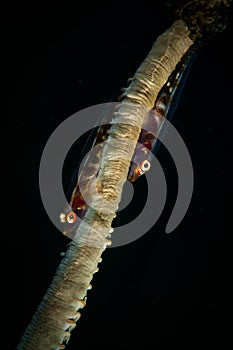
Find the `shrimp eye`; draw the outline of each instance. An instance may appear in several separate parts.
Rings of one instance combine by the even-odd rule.
[[[149,170],[151,165],[150,166],[150,162],[147,160],[145,160],[141,162],[140,167],[143,172],[145,172]]]
[[[68,212],[70,213],[67,213],[66,217],[66,221],[70,224],[74,223],[77,219],[77,215],[72,211]]]

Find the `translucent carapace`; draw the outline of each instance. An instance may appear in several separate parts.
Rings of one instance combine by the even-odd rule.
[[[192,47],[184,56],[159,93],[157,98],[151,111],[149,111],[143,123],[141,131],[130,166],[128,174],[128,181],[134,182],[142,175],[150,169],[151,165],[151,152],[156,153],[161,142],[157,139],[166,118],[170,120],[176,108],[190,68],[196,56],[196,49]],[[105,117],[102,123],[95,132],[94,140],[92,144],[92,149],[91,156],[87,157],[82,168],[70,199],[70,207],[67,212],[61,213],[60,220],[64,223],[65,227],[64,234],[73,239],[73,227],[78,225],[80,219],[84,217],[90,203],[92,191],[91,190],[94,185],[100,166],[103,141],[107,139],[109,130],[111,127],[111,122],[107,122]],[[124,92],[120,97],[124,99]]]

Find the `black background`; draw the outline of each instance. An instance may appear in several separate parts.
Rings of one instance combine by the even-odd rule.
[[[232,227],[231,215],[232,181],[231,171],[232,151],[231,145],[232,135],[232,56],[231,17],[229,28],[209,43],[202,51],[193,66],[172,122],[183,138],[190,152],[194,168],[195,184],[192,202],[184,219],[174,232],[166,235],[164,230],[174,203],[177,187],[176,173],[171,158],[162,146],[158,154],[168,182],[168,194],[166,206],[159,220],[151,230],[140,239],[126,246],[105,250],[99,272],[92,281],[93,288],[88,294],[87,305],[78,324],[71,337],[67,350],[96,348],[107,349],[151,349],[168,345],[184,345],[189,349],[192,344],[209,346],[215,344],[232,343],[232,247],[231,243]],[[156,37],[171,25],[173,20],[167,16],[163,5],[158,2],[150,5],[145,3],[126,8],[123,3],[93,4],[85,3],[75,8],[63,8],[58,6],[51,9],[34,5],[10,9],[6,16],[5,34],[6,39],[9,118],[3,120],[2,159],[6,179],[3,183],[9,203],[3,211],[2,220],[6,227],[2,232],[3,249],[6,253],[4,264],[3,288],[6,292],[7,320],[6,325],[7,342],[4,348],[14,349],[53,277],[60,260],[60,252],[65,250],[69,240],[61,235],[49,220],[41,202],[38,184],[38,172],[41,154],[47,140],[55,128],[70,115],[86,107],[111,100],[134,73],[149,51]],[[144,180],[140,178],[136,191],[145,191]],[[136,206],[142,205],[139,199]]]

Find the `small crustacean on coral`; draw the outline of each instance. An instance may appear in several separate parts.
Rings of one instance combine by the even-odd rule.
[[[222,9],[229,6],[232,0],[200,0],[198,1],[190,1],[182,8],[177,11],[178,18],[167,31],[158,37],[148,55],[140,66],[123,95],[123,99],[118,110],[114,116],[114,122],[109,130],[100,129],[98,134],[102,140],[107,130],[109,134],[101,156],[101,167],[89,168],[90,174],[85,173],[83,179],[87,185],[88,176],[90,176],[90,186],[97,180],[105,201],[110,205],[108,213],[92,209],[92,202],[97,209],[102,204],[96,194],[91,198],[90,207],[86,205],[86,194],[92,195],[90,188],[85,194],[80,190],[82,181],[81,177],[71,197],[71,210],[61,214],[60,218],[63,223],[71,226],[78,223],[78,214],[84,219],[78,227],[77,234],[82,236],[82,241],[72,241],[69,246],[44,297],[19,343],[17,350],[29,350],[64,349],[70,337],[70,333],[80,316],[80,311],[86,304],[87,291],[91,288],[90,284],[94,273],[98,271],[98,265],[101,260],[101,256],[107,245],[111,243],[109,239],[112,231],[111,225],[118,205],[120,201],[124,183],[128,176],[133,181],[150,168],[150,161],[144,151],[153,149],[158,146],[156,136],[162,125],[162,117],[170,118],[168,108],[173,107],[173,94],[182,80],[183,70],[178,68],[177,65],[192,46],[202,35],[220,31],[224,28],[225,20]],[[143,144],[144,149],[141,157],[136,158],[140,152],[134,147],[138,142]],[[187,65],[183,61],[184,75],[191,58],[187,57]],[[169,82],[169,77],[177,69],[174,80]],[[113,150],[118,150],[119,160],[117,160]],[[139,164],[139,169],[134,167],[133,163]],[[98,145],[101,151],[102,141]],[[128,138],[134,142],[128,143]],[[126,162],[125,155],[129,155]],[[160,92],[163,86],[165,91]],[[145,134],[143,130],[147,130]]]

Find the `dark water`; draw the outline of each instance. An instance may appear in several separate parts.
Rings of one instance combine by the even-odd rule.
[[[66,349],[89,349],[94,346],[103,349],[132,349],[139,346],[143,349],[151,349],[168,344],[176,345],[185,344],[188,349],[192,343],[210,345],[229,340],[232,344],[230,323],[232,319],[232,289],[231,284],[232,268],[231,221],[230,208],[232,188],[231,166],[232,152],[232,131],[230,124],[232,113],[232,42],[229,28],[206,46],[194,63],[172,122],[182,136],[190,152],[194,168],[195,184],[192,202],[183,221],[173,233],[166,235],[164,230],[174,203],[177,187],[176,171],[169,155],[162,146],[157,155],[166,175],[168,186],[168,195],[165,208],[159,220],[151,230],[139,240],[126,246],[105,250],[99,273],[94,276],[93,290],[88,293],[87,305]],[[10,319],[5,324],[9,334],[6,349],[14,349],[19,339],[46,290],[60,261],[59,255],[69,241],[59,233],[50,221],[42,205],[38,184],[38,172],[40,159],[45,143],[55,128],[66,118],[79,110],[95,104],[109,101],[134,73],[149,51],[153,42],[171,23],[165,19],[159,3],[152,5],[133,5],[131,10],[125,9],[124,3],[87,5],[82,8],[32,8],[9,9],[9,18],[5,27],[8,57],[7,74],[10,118],[3,120],[2,156],[3,170],[8,175],[2,186],[9,189],[9,203],[2,212],[2,219],[7,227],[2,230],[3,249],[6,253],[3,269],[10,282],[4,282],[7,297],[2,302],[7,305],[6,316]],[[66,169],[66,184],[72,174],[72,158]],[[147,189],[141,178],[137,185],[138,193]],[[136,205],[142,205],[139,199]]]

